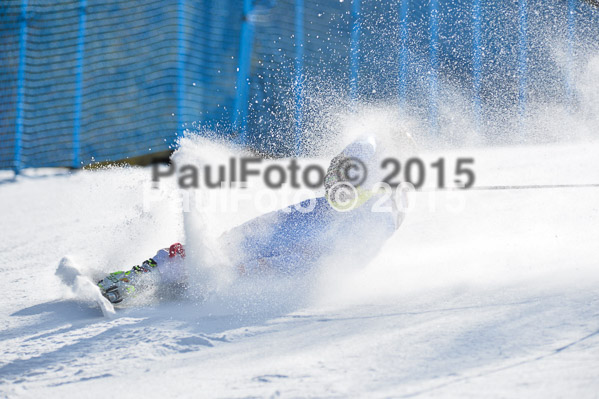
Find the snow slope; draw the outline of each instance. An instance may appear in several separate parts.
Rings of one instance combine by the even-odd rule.
[[[418,192],[412,195],[413,208],[397,233],[365,269],[350,272],[332,262],[318,275],[302,281],[230,281],[231,276],[218,280],[215,299],[203,303],[196,297],[119,309],[114,319],[103,318],[98,309],[73,297],[54,274],[60,259],[67,254],[82,267],[105,272],[139,263],[160,248],[190,235],[191,214],[183,214],[181,202],[149,190],[150,170],[134,168],[31,176],[0,183],[3,300],[0,304],[0,397],[104,397],[108,396],[257,397],[571,397],[590,398],[599,396],[599,187]],[[474,156],[477,186],[599,184],[599,142],[575,144],[467,150],[424,155],[429,159]],[[247,204],[228,218],[202,216],[211,236],[259,213]]]

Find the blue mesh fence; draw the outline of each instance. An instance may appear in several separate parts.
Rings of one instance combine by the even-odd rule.
[[[572,77],[552,60],[552,38],[564,39],[569,57],[599,36],[599,11],[592,0],[424,0],[169,0],[52,1],[4,0],[0,6],[0,165],[1,169],[49,166],[80,167],[92,161],[118,160],[170,149],[186,127],[212,130],[231,139],[272,155],[301,154],[319,108],[318,98],[332,94],[340,101],[372,101],[396,99],[399,106],[409,105],[431,123],[431,134],[435,134],[440,99],[447,86],[458,87],[471,98],[473,110],[481,119],[487,110],[502,110],[516,105],[523,114],[531,98],[541,101],[563,97],[573,102]]]
[[[117,160],[169,149],[185,126],[193,121],[211,126],[230,121],[229,112],[234,98],[241,10],[236,10],[237,1],[110,1],[94,2],[64,0],[55,2],[29,1],[3,1],[1,14],[2,58],[0,88],[1,103],[0,126],[0,168],[55,166],[80,167],[92,161]],[[20,147],[15,141],[20,135]]]

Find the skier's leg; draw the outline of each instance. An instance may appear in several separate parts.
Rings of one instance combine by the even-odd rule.
[[[161,249],[151,258],[127,271],[119,271],[111,273],[97,283],[103,295],[111,302],[116,303],[120,302],[124,299],[135,295],[149,286],[158,285],[181,285],[185,283],[186,277],[186,271],[184,265],[185,252],[183,247],[180,243],[176,243],[167,248]]]

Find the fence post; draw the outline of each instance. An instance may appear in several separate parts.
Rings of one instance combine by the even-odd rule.
[[[430,54],[430,64],[429,89],[430,93],[429,104],[429,116],[431,129],[431,133],[436,134],[438,133],[438,73],[439,65],[438,52],[439,38],[438,31],[439,27],[438,14],[438,0],[430,0],[430,15],[429,19],[430,29],[430,44],[429,48]]]
[[[177,55],[177,133],[176,131],[177,138],[183,137],[185,120],[184,116],[185,90],[185,64],[186,60],[185,31],[185,6],[186,8],[185,0],[178,0],[177,5],[177,20],[178,24],[177,39],[178,44]]]
[[[528,73],[528,63],[527,59],[528,55],[528,7],[527,0],[519,0],[519,54],[518,59],[519,81],[519,107],[520,127],[521,131],[523,129],[527,110]]]
[[[354,104],[358,97],[358,87],[359,53],[359,41],[361,33],[361,17],[360,13],[361,5],[361,0],[352,0],[352,9],[351,13],[353,22],[351,34],[350,53],[350,96]]]
[[[247,138],[247,122],[246,117],[248,109],[248,104],[250,77],[249,77],[254,34],[254,23],[251,16],[252,8],[252,0],[244,0],[243,7],[243,21],[241,31],[240,49],[236,87],[236,95],[234,103],[233,120],[232,124],[234,132],[239,133],[239,140],[242,144],[246,144]]]
[[[295,86],[296,92],[295,115],[295,155],[299,156],[301,151],[303,128],[303,88],[304,48],[304,0],[295,0],[295,48],[296,52],[295,63]]]
[[[80,167],[80,132],[81,118],[82,96],[82,84],[83,72],[84,54],[85,34],[86,12],[86,0],[80,0],[79,21],[79,26],[76,61],[76,74],[75,97],[74,122],[73,131],[73,154],[72,167],[76,168]]]
[[[400,25],[400,39],[401,45],[399,63],[399,97],[400,105],[405,105],[407,94],[407,81],[408,75],[407,71],[408,61],[408,20],[409,0],[401,0],[400,13],[399,19]]]
[[[481,32],[482,28],[482,23],[481,0],[473,0],[472,8],[473,34],[473,86],[473,102],[475,125],[476,132],[480,133],[481,128],[482,110],[481,98],[482,74],[482,52],[481,48],[482,44]]]
[[[574,52],[574,45],[576,33],[575,6],[575,0],[568,0],[568,10],[567,23],[568,29],[567,52],[567,68],[566,87],[567,101],[570,107],[573,107],[574,103],[573,76],[574,72],[573,65],[575,61]]]
[[[22,142],[24,118],[25,76],[27,41],[27,0],[23,0],[21,4],[19,44],[19,62],[17,78],[17,96],[16,111],[15,132],[14,155],[14,161],[13,168],[15,175],[19,174],[22,167]]]

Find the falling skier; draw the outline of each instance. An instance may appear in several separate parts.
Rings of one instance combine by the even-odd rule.
[[[396,196],[381,191],[376,185],[380,180],[377,172],[381,155],[374,137],[366,137],[353,142],[331,161],[325,177],[325,196],[306,201],[291,207],[263,215],[230,230],[219,237],[218,241],[230,256],[229,263],[234,266],[240,276],[255,276],[267,274],[296,275],[310,270],[330,256],[338,264],[365,264],[372,258],[403,221],[404,214],[396,202]],[[102,293],[111,303],[117,303],[141,291],[150,284],[177,285],[184,288],[186,278],[184,245],[176,243],[167,248],[161,249],[154,256],[128,271],[113,272],[97,283]],[[352,169],[356,166],[347,162],[353,160],[365,167],[363,179],[356,185],[348,185],[356,171]],[[353,204],[353,209],[342,209],[347,202]]]

